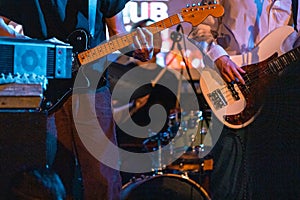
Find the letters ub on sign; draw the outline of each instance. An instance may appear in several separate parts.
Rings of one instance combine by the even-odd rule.
[[[168,0],[147,0],[133,0],[129,2],[126,5],[125,9],[123,10],[124,22],[125,26],[128,31],[131,29],[131,25],[142,20],[150,18],[154,21],[160,21],[168,17]]]

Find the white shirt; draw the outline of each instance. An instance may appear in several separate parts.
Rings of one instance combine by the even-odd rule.
[[[195,44],[214,61],[222,55],[235,55],[250,51],[252,49],[268,34],[273,30],[279,27],[290,24],[292,16],[291,8],[292,0],[220,0],[220,4],[224,7],[224,15],[220,18],[209,17],[193,31],[199,35],[197,36],[190,34],[189,38],[196,40]],[[208,36],[208,31],[210,34],[210,30],[217,33],[218,37],[214,39],[210,36]],[[298,19],[298,28],[300,24],[299,16]],[[300,1],[299,3],[298,11],[300,6]]]

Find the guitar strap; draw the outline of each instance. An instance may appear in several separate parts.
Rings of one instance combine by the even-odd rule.
[[[88,0],[88,20],[89,32],[92,38],[93,36],[94,38],[95,28],[96,16],[97,0]]]
[[[298,31],[297,28],[297,22],[298,8],[298,0],[292,0],[292,11],[293,15],[294,27],[296,31]]]
[[[82,176],[81,167],[78,157],[78,153],[75,140],[74,132],[72,130],[72,147],[74,158],[75,163],[74,176],[72,182],[72,193],[74,197],[74,199],[83,199],[83,195],[84,191]],[[96,8],[97,4],[97,0],[88,0],[88,24],[89,32],[91,37],[94,37],[95,28]]]
[[[72,194],[74,198],[74,200],[79,200],[83,199],[84,190],[82,174],[81,167],[78,157],[78,153],[76,145],[74,131],[72,131],[72,149],[74,157],[75,166],[74,170],[74,174],[72,182]]]

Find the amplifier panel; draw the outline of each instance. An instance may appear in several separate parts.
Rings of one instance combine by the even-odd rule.
[[[32,39],[17,39],[4,37],[0,37],[0,51],[2,52],[0,55],[0,73],[9,74],[7,73],[15,74],[19,73],[20,74],[31,74],[42,75],[46,77],[51,79],[56,78],[63,79],[72,77],[72,47],[68,45],[61,44],[38,40]]]

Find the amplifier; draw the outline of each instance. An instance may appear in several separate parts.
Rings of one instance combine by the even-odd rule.
[[[20,39],[4,37],[0,37],[0,73],[9,74],[32,74],[41,75],[46,77],[50,79],[67,79],[72,77],[72,50],[73,48],[69,45],[62,44],[33,39]]]
[[[6,200],[10,199],[10,193],[11,185],[15,179],[17,174],[25,170],[35,168],[40,168],[46,166],[47,163],[51,164],[53,158],[51,156],[55,155],[56,139],[47,129],[47,113],[28,110],[18,110],[14,109],[12,110],[6,109],[8,110],[0,110],[0,152],[0,195],[1,199]]]

